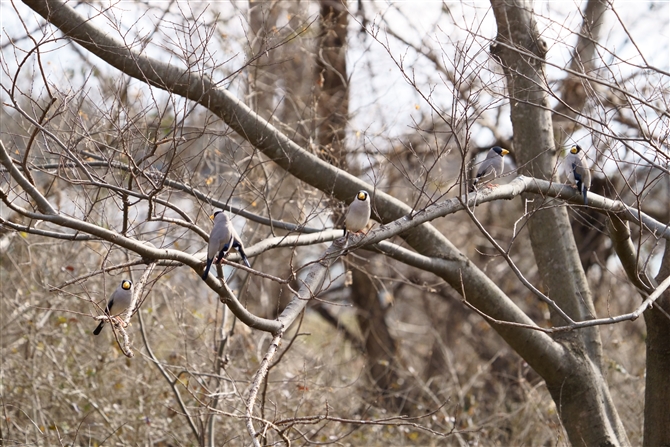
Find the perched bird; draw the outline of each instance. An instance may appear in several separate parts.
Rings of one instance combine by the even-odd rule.
[[[214,225],[211,232],[208,247],[206,267],[202,276],[202,280],[206,280],[211,266],[215,259],[220,263],[231,247],[236,249],[239,253],[244,263],[247,267],[251,267],[244,251],[244,247],[237,232],[233,226],[231,221],[223,211],[217,211],[211,217],[214,221]]]
[[[578,191],[583,195],[585,205],[588,205],[587,193],[591,185],[591,173],[588,167],[586,156],[584,152],[579,145],[574,145],[564,160],[564,170],[569,182],[577,187]]]
[[[503,173],[504,161],[503,157],[509,153],[509,151],[498,146],[494,146],[489,150],[485,159],[480,165],[477,171],[477,173],[469,192],[473,192],[476,188],[477,183],[481,181],[492,180]]]
[[[133,283],[129,280],[124,279],[112,294],[105,308],[105,314],[109,316],[122,313],[124,311],[129,307],[132,301],[133,291]],[[101,320],[98,326],[93,332],[94,335],[98,335],[101,331],[105,323],[105,320]]]
[[[362,190],[357,193],[355,200],[350,205],[345,219],[344,234],[346,235],[347,231],[357,233],[364,229],[367,225],[370,218],[371,210],[370,200],[368,192],[364,190]]]

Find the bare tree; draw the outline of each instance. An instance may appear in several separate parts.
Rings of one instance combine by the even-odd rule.
[[[412,18],[394,5],[379,8],[325,0],[316,4],[250,2],[248,12],[179,4],[140,8],[132,23],[153,23],[153,29],[129,26],[120,10],[31,0],[24,3],[45,20],[38,29],[17,4],[15,15],[24,27],[2,51],[13,50],[13,63],[3,62],[2,212],[3,288],[3,364],[17,384],[4,398],[3,437],[35,442],[56,431],[59,442],[103,442],[106,435],[125,443],[196,442],[200,445],[340,442],[352,436],[352,443],[438,442],[536,443],[569,441],[573,445],[661,445],[669,442],[667,346],[670,327],[668,194],[670,178],[667,144],[667,72],[651,64],[614,6],[599,0],[586,2],[577,32],[525,1],[491,1],[497,36],[482,33],[479,13],[443,5],[430,36],[408,35],[398,23]],[[371,123],[364,139],[354,127],[361,98],[353,96],[362,59],[373,104],[385,74],[376,65],[395,68],[418,101],[411,130],[402,132]],[[130,312],[108,332],[128,359],[140,352],[149,367],[129,361],[139,378],[128,398],[116,403],[109,390],[129,385],[109,346],[90,347],[88,333],[103,315],[104,301],[121,277],[140,275],[132,309],[139,326],[137,338]],[[232,252],[203,283],[204,251],[211,225],[207,216],[216,208],[231,212],[253,267],[243,266]],[[577,141],[587,147],[602,189],[590,192],[587,208],[579,191],[562,183],[560,147]],[[468,192],[468,176],[480,153],[495,143],[511,148],[516,178]],[[365,233],[344,236],[337,224],[342,209],[362,188],[372,193],[374,222]],[[619,338],[629,337],[632,356],[642,346],[644,329],[634,320],[645,314],[646,378],[630,373],[625,385],[615,385],[611,366],[625,356]],[[73,71],[69,87],[53,81],[47,53],[76,51],[83,66],[105,62],[83,77]],[[602,42],[606,14],[630,42],[635,55],[626,60]],[[565,65],[547,57],[569,31],[577,40]],[[47,409],[58,398],[76,414],[58,421]],[[625,404],[645,387],[644,418]],[[351,67],[345,55],[355,40],[366,50]],[[528,432],[529,414],[545,428]],[[475,414],[505,414],[491,423]],[[29,400],[22,391],[29,382],[36,391]],[[596,235],[586,249],[584,228]],[[67,343],[77,332],[85,342]],[[504,412],[494,406],[510,399]],[[232,40],[223,25],[241,37]],[[78,382],[79,375],[101,381]]]

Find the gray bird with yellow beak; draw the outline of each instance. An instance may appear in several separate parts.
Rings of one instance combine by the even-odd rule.
[[[214,221],[214,225],[210,234],[209,244],[208,242],[207,262],[206,267],[202,276],[202,280],[206,280],[212,264],[215,260],[220,263],[230,249],[235,248],[240,255],[242,260],[247,267],[251,267],[245,253],[243,244],[231,221],[223,211],[217,211],[211,217]]]
[[[344,232],[345,236],[348,230],[350,232],[357,233],[365,229],[369,221],[371,213],[371,209],[369,193],[365,190],[361,190],[357,194],[354,200],[350,205],[345,219]]]
[[[480,165],[478,169],[469,192],[473,192],[476,188],[476,186],[479,182],[490,181],[501,175],[502,175],[504,167],[504,159],[503,157],[509,153],[509,151],[498,146],[494,146],[489,150],[485,159]],[[496,185],[490,185],[491,187]]]
[[[133,291],[133,283],[129,280],[124,279],[112,294],[105,308],[105,314],[110,316],[124,312],[130,305],[132,301]],[[94,335],[98,335],[104,327],[105,320],[101,320],[98,326],[93,332]]]
[[[586,155],[579,145],[574,145],[564,160],[564,170],[570,184],[575,185],[580,193],[583,194],[584,204],[588,205],[587,193],[591,185],[591,173],[586,159]]]

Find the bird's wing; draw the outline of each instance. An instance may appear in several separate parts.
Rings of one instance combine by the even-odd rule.
[[[565,172],[569,182],[572,183],[581,182],[581,176],[580,161],[578,157],[573,154],[569,154],[565,160]]]
[[[490,174],[495,170],[494,165],[494,163],[495,159],[487,157],[482,163],[479,168],[477,172],[476,177],[479,178]]]
[[[229,229],[229,225],[225,223],[218,223],[214,225],[214,226],[210,235],[210,239],[208,247],[208,259],[212,259],[219,253],[224,249],[224,253],[228,250],[229,246],[227,248],[226,245],[230,243],[231,235]]]
[[[581,182],[582,180],[583,173],[583,169],[580,164],[576,161],[571,162],[571,171],[575,182]]]

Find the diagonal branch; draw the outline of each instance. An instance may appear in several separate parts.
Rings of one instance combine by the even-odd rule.
[[[11,176],[21,187],[35,202],[39,211],[45,214],[51,215],[56,214],[56,211],[49,202],[29,180],[23,175],[10,157],[8,152],[3,143],[0,139],[0,163],[5,166]]]

